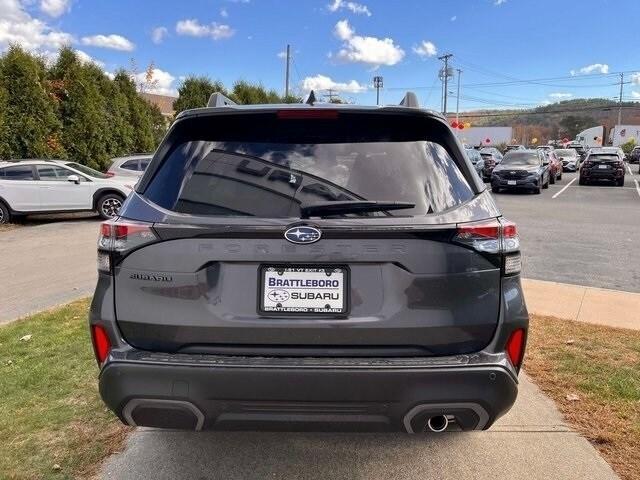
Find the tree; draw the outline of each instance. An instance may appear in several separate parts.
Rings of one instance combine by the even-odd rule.
[[[5,88],[0,86],[0,158],[8,158],[10,155],[10,148],[8,140],[8,132],[6,116],[6,111],[8,99],[8,94]]]
[[[62,142],[69,159],[97,169],[101,169],[107,166],[113,144],[110,137],[112,130],[112,116],[108,114],[107,100],[99,85],[104,83],[105,75],[99,67],[92,63],[81,64],[75,53],[69,48],[63,48],[60,53],[58,59],[51,72],[52,81],[62,82],[65,92],[61,95],[60,108],[63,127]]]
[[[150,152],[154,150],[156,145],[154,134],[154,129],[150,115],[149,104],[138,95],[135,84],[127,72],[121,70],[116,73],[114,80],[120,91],[126,99],[128,108],[127,119],[133,130],[133,136],[130,153],[137,153]]]
[[[64,150],[60,144],[61,124],[56,114],[56,99],[47,88],[45,64],[42,60],[26,52],[17,46],[11,46],[0,62],[0,90],[6,92],[3,111],[4,115],[2,136],[1,140],[3,157],[24,158],[50,158],[64,155]]]
[[[626,156],[630,154],[633,149],[636,145],[636,141],[635,138],[632,138],[620,146]]]
[[[188,77],[183,82],[178,91],[179,96],[174,102],[173,106],[176,113],[189,109],[202,107],[206,107],[211,93],[220,92],[227,95],[226,89],[222,83],[217,81],[212,81],[205,77]]]
[[[587,116],[568,115],[560,120],[558,123],[560,127],[561,136],[565,136],[569,138],[573,138],[581,131],[594,126],[597,125],[596,120],[591,117]]]

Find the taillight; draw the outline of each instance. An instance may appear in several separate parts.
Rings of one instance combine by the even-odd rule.
[[[512,332],[507,341],[505,346],[507,354],[512,364],[518,369],[520,368],[523,359],[525,338],[525,333],[524,329],[517,329]]]
[[[158,238],[151,227],[151,224],[140,222],[124,221],[120,220],[118,221],[109,221],[101,224],[100,233],[98,241],[98,269],[105,272],[111,272],[111,267],[112,253],[116,253],[121,254],[143,245],[155,242]]]
[[[105,172],[106,177],[113,177],[115,174],[112,172],[106,171],[108,172]]]
[[[91,336],[94,349],[95,356],[98,363],[100,365],[105,361],[111,349],[111,343],[109,339],[108,335],[105,329],[100,325],[91,325]]]
[[[494,253],[503,253],[519,251],[519,240],[515,223],[505,220],[494,219],[489,221],[458,224],[457,231],[454,241],[471,247],[479,252]]]
[[[520,247],[516,224],[510,221],[506,220],[493,219],[488,221],[463,224],[459,224],[457,228],[457,232],[453,239],[454,242],[468,246],[479,252],[493,254],[504,254],[503,274],[508,275],[518,274],[521,270],[521,259],[519,251]]]

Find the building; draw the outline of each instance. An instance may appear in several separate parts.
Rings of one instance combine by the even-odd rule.
[[[164,117],[170,122],[172,121],[176,113],[173,107],[173,104],[177,97],[148,93],[144,92],[139,95],[150,103],[157,106]]]

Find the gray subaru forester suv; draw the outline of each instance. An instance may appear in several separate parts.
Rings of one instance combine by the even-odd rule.
[[[504,220],[442,115],[418,108],[412,93],[398,106],[376,107],[302,104],[238,106],[215,93],[209,106],[180,113],[116,219],[103,224],[98,244],[99,277],[90,313],[91,335],[100,370],[99,385],[102,399],[128,425],[197,430],[212,429],[344,430],[413,432],[487,429],[514,404],[529,322],[520,280],[519,241],[514,223]]]

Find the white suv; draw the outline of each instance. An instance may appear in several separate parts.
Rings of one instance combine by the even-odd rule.
[[[58,160],[19,160],[21,161],[0,162],[0,224],[9,222],[13,218],[29,214],[78,211],[95,211],[104,219],[112,218],[117,214],[124,200],[132,190],[137,179],[115,179],[88,167],[74,162]]]

